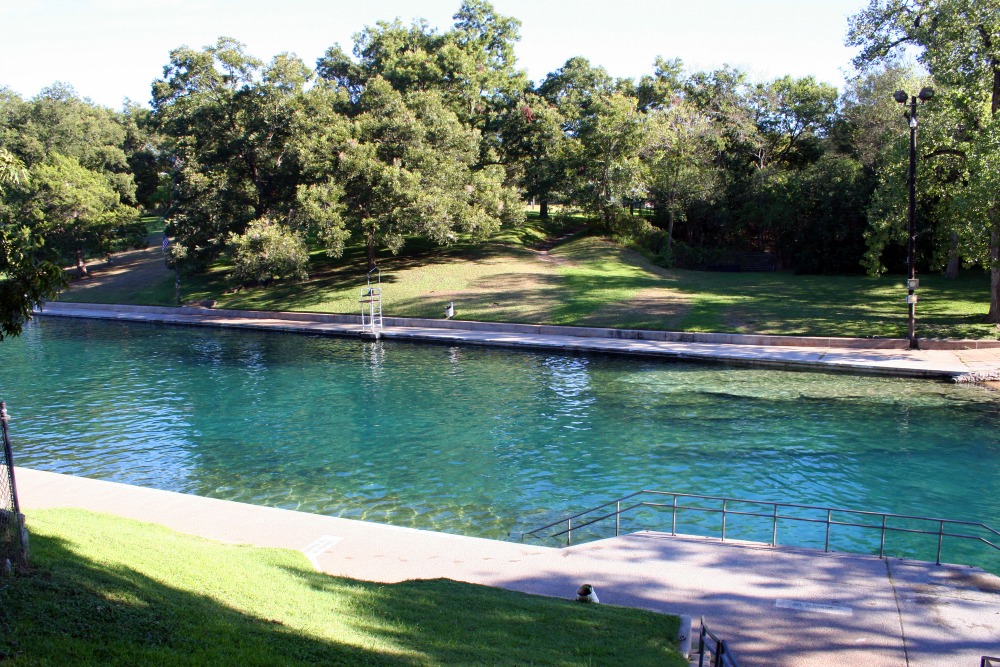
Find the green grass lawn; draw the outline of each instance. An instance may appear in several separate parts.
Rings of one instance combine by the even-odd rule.
[[[302,554],[292,551],[227,545],[181,534],[162,527],[78,510],[48,510],[28,513],[32,552],[31,566],[12,577],[0,577],[0,662],[12,665],[173,665],[688,665],[671,641],[677,634],[679,618],[645,611],[600,605],[595,606],[443,580],[417,581],[388,585],[332,577],[315,572]]]
[[[600,238],[568,235],[579,222],[571,219],[554,226],[530,215],[527,224],[516,230],[505,230],[483,245],[462,244],[442,249],[412,239],[403,255],[381,257],[384,315],[391,316],[441,318],[446,304],[454,301],[458,319],[708,332],[867,337],[905,337],[908,322],[903,276],[803,276],[786,273],[735,273],[671,270],[655,266],[638,253]],[[220,308],[346,313],[359,314],[358,298],[367,273],[361,247],[354,246],[338,261],[314,251],[310,278],[302,283],[238,289],[227,281],[228,267],[221,263],[204,275],[182,278],[183,301],[215,300]],[[998,327],[983,322],[989,303],[989,276],[983,271],[968,271],[954,282],[938,275],[921,276],[916,331],[921,338],[998,338]],[[174,275],[159,264],[159,271],[136,271],[131,281],[127,271],[96,287],[74,288],[60,297],[64,300],[172,305]],[[547,250],[555,237],[562,241]]]

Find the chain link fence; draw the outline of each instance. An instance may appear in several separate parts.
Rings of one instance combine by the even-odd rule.
[[[0,400],[0,429],[2,429],[2,457],[0,457],[0,563],[7,572],[13,565],[25,564],[27,559],[27,535],[24,526],[24,518],[19,509],[14,473],[14,464],[8,426],[9,418],[5,403]]]

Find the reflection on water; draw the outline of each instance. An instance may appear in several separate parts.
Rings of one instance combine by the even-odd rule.
[[[21,338],[0,343],[0,390],[11,409],[19,465],[272,506],[498,538],[643,488],[988,521],[1000,510],[1000,395],[977,387],[932,382],[688,364],[631,358],[515,352],[504,350],[132,324],[44,319],[30,324]]]

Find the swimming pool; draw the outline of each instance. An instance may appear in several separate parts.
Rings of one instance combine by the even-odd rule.
[[[783,371],[633,358],[332,338],[283,333],[213,330],[162,325],[43,318],[30,323],[21,337],[0,343],[0,396],[10,406],[17,464],[28,467],[290,509],[499,539],[642,488],[802,503],[989,522],[1000,513],[1000,394],[978,387],[919,380]]]

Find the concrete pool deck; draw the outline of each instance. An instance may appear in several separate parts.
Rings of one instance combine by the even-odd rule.
[[[777,336],[747,336],[731,334],[694,334],[556,326],[504,324],[447,320],[426,320],[386,317],[381,336],[388,340],[414,340],[444,343],[650,356],[671,359],[711,361],[796,369],[808,369],[927,378],[952,378],[969,373],[1000,373],[1000,341],[921,341],[923,349],[908,350],[904,339],[862,339]],[[344,315],[219,310],[206,308],[177,308],[50,302],[39,315],[229,328],[244,328],[350,337],[360,335],[360,317]]]
[[[161,524],[182,532],[220,541],[301,550],[317,569],[332,575],[384,582],[438,577],[569,599],[581,583],[593,584],[602,602],[706,619],[708,626],[728,642],[743,667],[768,666],[936,667],[942,665],[978,665],[981,656],[1000,653],[1000,578],[976,568],[760,545],[644,532],[560,549],[453,535],[270,508],[21,468],[15,469],[22,510],[30,518],[33,509],[75,507]]]

